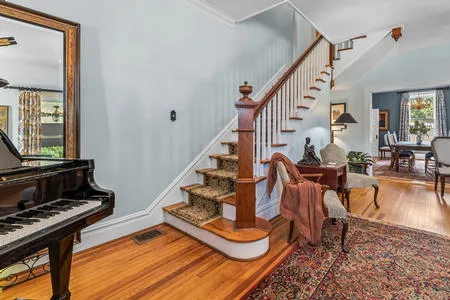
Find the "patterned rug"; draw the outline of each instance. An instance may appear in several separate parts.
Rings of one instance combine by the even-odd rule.
[[[346,245],[350,251],[346,254],[342,252],[339,245],[341,225],[332,225],[328,222],[324,227],[322,245],[318,247],[298,247],[294,250],[247,294],[245,299],[404,299],[450,299],[450,238],[396,226],[379,223],[353,216],[349,216],[349,231],[347,236]]]
[[[407,165],[403,166],[400,166],[399,171],[400,172],[396,172],[395,168],[389,169],[390,162],[389,158],[384,160],[378,160],[373,166],[373,176],[380,176],[393,177],[411,180],[426,181],[434,183],[434,172],[431,167],[426,174],[425,171],[425,162],[422,160],[418,160],[417,159],[412,172],[409,172]],[[450,178],[447,178],[447,183],[450,183]]]

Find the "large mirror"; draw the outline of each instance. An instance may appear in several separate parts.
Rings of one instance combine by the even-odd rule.
[[[0,129],[6,132],[20,152],[24,155],[66,158],[79,158],[79,24],[51,16],[0,0]]]

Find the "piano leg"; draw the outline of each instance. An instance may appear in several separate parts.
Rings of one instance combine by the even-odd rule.
[[[74,235],[72,234],[61,240],[52,242],[49,247],[50,268],[53,293],[51,300],[66,300],[70,299],[69,282],[73,248]]]

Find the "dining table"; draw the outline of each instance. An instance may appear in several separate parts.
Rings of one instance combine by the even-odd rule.
[[[423,142],[420,144],[416,144],[418,143],[414,142],[401,141],[394,144],[393,147],[395,158],[395,163],[396,171],[399,172],[399,165],[400,155],[399,155],[401,151],[420,151],[427,152],[432,151],[431,143],[427,142]]]

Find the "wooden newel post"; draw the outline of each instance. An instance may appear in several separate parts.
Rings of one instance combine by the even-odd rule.
[[[257,103],[248,97],[252,92],[252,87],[246,81],[243,86],[240,86],[239,91],[244,95],[235,104],[238,110],[238,150],[239,154],[238,169],[238,174],[236,184],[236,229],[255,228],[256,216],[256,186],[253,167],[254,159],[253,144],[254,146],[253,136],[255,131],[253,126],[254,122],[254,113]]]

